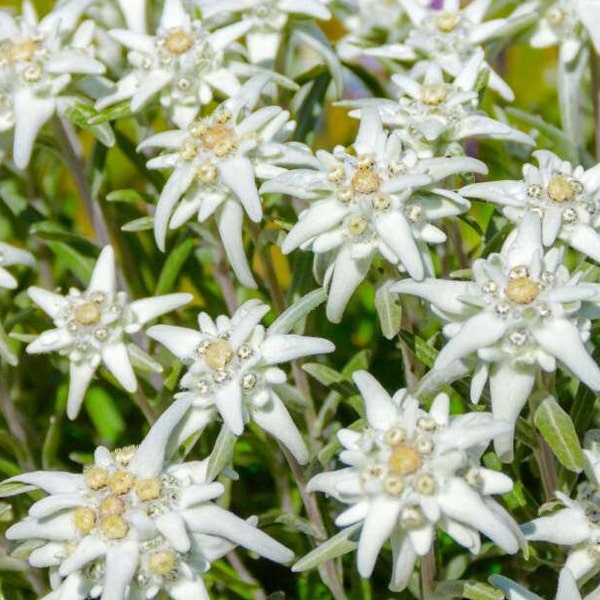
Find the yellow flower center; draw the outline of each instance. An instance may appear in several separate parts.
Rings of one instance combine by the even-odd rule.
[[[229,125],[221,123],[216,123],[206,128],[201,137],[201,143],[205,148],[214,152],[217,156],[222,157],[232,152],[237,146],[237,139],[234,130]]]
[[[108,496],[101,502],[100,507],[100,515],[104,518],[113,515],[122,515],[125,511],[125,504],[122,499],[117,496]]]
[[[357,192],[365,194],[373,193],[379,189],[380,183],[380,179],[377,173],[374,172],[372,168],[362,168],[359,166],[352,179],[352,186]]]
[[[557,6],[553,6],[546,12],[546,16],[550,24],[556,26],[561,24],[564,20],[566,16],[565,12],[561,8]]]
[[[460,15],[455,13],[447,12],[442,12],[436,16],[434,23],[438,30],[442,32],[447,33],[452,32],[458,25],[461,19]]]
[[[152,573],[156,575],[163,576],[171,572],[176,567],[176,558],[173,552],[165,551],[160,551],[150,555],[149,560],[149,568]]]
[[[124,470],[120,470],[113,473],[109,479],[109,487],[112,492],[117,495],[125,494],[133,488],[134,484],[134,478],[132,474]]]
[[[347,229],[350,234],[355,236],[359,236],[363,234],[366,230],[368,226],[368,222],[364,217],[355,215],[349,218],[346,224]]]
[[[76,307],[74,311],[74,317],[76,321],[82,325],[87,326],[96,324],[100,322],[102,314],[101,308],[96,303],[90,302],[85,302]]]
[[[105,536],[109,539],[121,539],[125,537],[129,529],[128,523],[119,515],[111,515],[102,521],[101,528]]]
[[[116,449],[112,453],[113,456],[118,463],[123,466],[127,466],[133,457],[137,448],[134,444],[126,447]]]
[[[407,475],[415,473],[421,465],[421,457],[418,451],[413,447],[401,444],[394,447],[388,461],[388,466],[389,470],[402,475]]]
[[[421,87],[420,96],[422,102],[429,106],[437,106],[443,103],[446,99],[448,95],[448,92],[444,85],[440,83],[434,84],[426,84]]]
[[[194,41],[192,35],[181,29],[176,29],[168,34],[165,40],[164,46],[169,53],[179,55],[184,54],[192,48]]]
[[[10,44],[5,55],[9,62],[13,63],[24,62],[31,62],[35,56],[36,42],[31,39],[30,39]]]
[[[218,339],[209,344],[204,354],[204,360],[209,367],[215,370],[221,370],[228,366],[233,359],[234,353],[228,341],[223,339]]]
[[[157,478],[151,478],[147,479],[140,479],[135,482],[135,488],[138,498],[143,501],[147,501],[156,499],[160,497],[161,487],[161,481]]]
[[[522,277],[514,279],[510,279],[507,284],[505,290],[506,296],[512,301],[518,304],[528,304],[535,300],[539,293],[539,285],[528,277]]]
[[[575,193],[575,189],[571,181],[562,175],[558,175],[551,178],[547,187],[547,193],[551,200],[558,203],[561,203],[573,200]]]
[[[108,478],[107,472],[103,469],[99,467],[94,466],[84,471],[84,478],[88,487],[93,490],[97,490],[102,488],[107,484]]]
[[[87,533],[93,529],[95,525],[96,521],[96,516],[94,512],[91,508],[85,507],[78,507],[74,514],[74,521],[75,527],[83,533]]]

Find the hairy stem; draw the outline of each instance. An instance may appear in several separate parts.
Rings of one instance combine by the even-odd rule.
[[[246,567],[234,549],[227,554],[227,559],[242,581],[246,583],[254,589],[252,593],[254,600],[264,600],[267,596],[264,590],[258,581],[257,581]]]
[[[435,559],[434,546],[432,545],[428,553],[421,558],[420,570],[421,582],[421,600],[431,600],[433,597],[434,582],[436,574],[436,563]]]
[[[220,238],[217,238],[217,260],[214,265],[213,273],[217,281],[222,292],[225,303],[231,316],[237,310],[238,306],[237,295],[234,283],[233,283],[230,270],[226,261],[224,248]]]
[[[600,56],[596,53],[594,48],[592,47],[590,51],[590,64],[592,80],[592,99],[594,112],[595,134],[595,151],[596,159],[600,161]]]

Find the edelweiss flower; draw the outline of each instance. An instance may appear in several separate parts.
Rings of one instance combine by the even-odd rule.
[[[159,249],[164,250],[168,226],[177,229],[196,214],[201,222],[214,215],[230,263],[240,281],[248,287],[257,287],[246,259],[242,237],[243,212],[254,222],[262,221],[262,207],[255,180],[273,177],[284,170],[279,165],[310,165],[316,162],[310,153],[298,144],[283,143],[295,124],[289,121],[289,112],[275,106],[264,107],[254,112],[249,112],[257,103],[261,90],[269,80],[269,75],[261,75],[249,80],[237,95],[225,102],[210,115],[196,121],[187,129],[159,133],[140,144],[139,149],[156,146],[168,149],[166,153],[147,162],[150,169],[169,168],[173,171],[159,198],[154,219],[155,238]]]
[[[367,54],[380,57],[395,58],[399,60],[430,61],[439,64],[443,70],[456,78],[467,62],[482,43],[506,34],[515,24],[509,19],[503,18],[482,22],[492,0],[474,0],[461,9],[459,0],[443,0],[441,9],[423,5],[413,0],[399,0],[414,26],[403,44],[391,44],[369,50]],[[490,70],[489,85],[507,100],[514,100],[514,94],[505,82],[485,63]]]
[[[543,600],[542,598],[507,578],[499,575],[494,575],[489,578],[490,583],[504,592],[507,596],[507,600]],[[560,572],[557,592],[555,600],[583,600],[579,592],[575,578],[569,569],[563,568]],[[592,600],[590,596],[589,600]]]
[[[577,579],[587,579],[600,571],[600,457],[597,447],[590,443],[590,439],[598,434],[598,430],[591,430],[586,435],[584,454],[584,467],[587,480],[577,486],[576,498],[572,499],[557,490],[555,494],[564,507],[549,515],[540,517],[523,526],[522,530],[530,541],[545,541],[571,547],[565,565]]]
[[[600,164],[586,171],[582,166],[574,167],[547,150],[539,150],[533,153],[540,167],[527,164],[523,167],[523,181],[502,181],[478,183],[461,188],[460,193],[468,197],[479,198],[501,205],[505,216],[518,224],[528,212],[539,214],[542,220],[542,240],[545,246],[552,246],[557,238],[600,263]]]
[[[356,156],[339,145],[332,153],[317,151],[320,170],[295,169],[289,171],[264,184],[260,193],[277,192],[312,201],[311,206],[300,215],[299,221],[288,234],[282,247],[285,254],[299,247],[312,250],[316,255],[315,260],[327,263],[323,284],[330,287],[326,316],[333,322],[339,321],[352,294],[367,274],[375,255],[379,253],[388,261],[406,270],[410,276],[419,279],[432,270],[426,244],[445,242],[446,235],[429,221],[463,213],[469,205],[455,192],[435,187],[435,183],[450,175],[465,171],[483,172],[487,170],[482,162],[467,157],[447,158],[419,158],[415,151],[403,149],[399,134],[384,132],[379,114],[372,107],[363,111],[360,128],[354,146]]]
[[[227,97],[238,92],[240,85],[237,77],[234,73],[232,63],[226,64],[226,49],[246,31],[247,24],[238,23],[210,32],[204,28],[202,22],[193,20],[183,7],[181,0],[165,0],[162,16],[155,35],[147,35],[124,29],[111,30],[110,35],[129,49],[128,58],[130,69],[118,83],[115,91],[97,101],[97,108],[101,109],[124,100],[131,99],[131,111],[137,111],[159,93],[161,105],[171,111],[172,120],[180,127],[187,127],[197,115],[201,107],[211,102],[214,90]]]
[[[404,280],[394,285],[393,291],[416,295],[428,301],[448,323],[443,330],[450,339],[441,351],[434,365],[432,376],[443,380],[456,377],[453,373],[464,359],[474,355],[478,358],[471,386],[471,401],[478,402],[486,382],[489,377],[492,411],[495,417],[515,425],[518,416],[532,389],[538,368],[550,372],[555,371],[557,359],[592,390],[600,390],[600,369],[588,352],[585,343],[589,337],[590,322],[584,317],[584,304],[597,305],[600,285],[581,282],[581,273],[571,276],[562,262],[563,249],[553,248],[544,255],[541,240],[541,225],[537,215],[528,214],[521,225],[506,241],[501,253],[477,260],[473,265],[473,282],[426,279],[422,282]],[[495,439],[496,452],[509,461],[512,456],[512,433]],[[461,375],[469,372],[465,367]]]
[[[293,559],[293,553],[252,525],[213,503],[224,491],[223,484],[206,481],[206,461],[170,465],[165,459],[165,449],[170,436],[186,408],[183,402],[166,411],[139,446],[124,448],[111,453],[104,447],[97,448],[93,464],[86,467],[82,474],[40,471],[17,476],[6,482],[20,482],[45,491],[49,496],[33,504],[27,517],[7,530],[6,537],[13,540],[38,540],[41,544],[30,554],[29,561],[33,567],[48,567],[58,575],[58,585],[46,600],[84,600],[89,597],[105,600],[134,600],[153,598],[163,589],[175,600],[199,600],[208,598],[202,578],[213,560],[227,553],[234,545],[239,544],[272,560],[285,563]]]
[[[484,54],[482,49],[477,49],[457,77],[450,83],[445,82],[441,67],[432,62],[425,72],[422,82],[413,77],[401,74],[392,75],[392,80],[401,91],[398,101],[383,99],[369,99],[345,102],[345,105],[364,107],[372,106],[380,112],[384,124],[399,133],[403,140],[424,150],[435,149],[436,154],[443,154],[449,144],[474,137],[484,137],[535,145],[534,139],[502,122],[492,119],[479,109],[479,95],[475,89],[478,78],[485,69],[483,65]],[[356,111],[350,115],[355,116],[361,111]]]
[[[65,296],[36,287],[30,287],[28,293],[32,300],[53,319],[56,328],[45,331],[35,340],[27,346],[27,352],[33,354],[57,351],[62,355],[68,356],[70,361],[70,382],[67,407],[68,418],[74,419],[78,414],[87,388],[98,366],[102,363],[129,393],[137,390],[137,381],[131,365],[124,335],[139,332],[144,324],[165,313],[178,308],[192,300],[191,294],[172,294],[128,302],[126,292],[116,291],[114,252],[110,246],[106,246],[102,251],[95,265],[88,288],[84,292],[72,287]]]
[[[15,289],[18,284],[16,278],[5,268],[14,265],[23,265],[33,267],[35,266],[35,259],[32,254],[25,250],[19,249],[2,242],[0,242],[0,288]]]
[[[40,130],[57,111],[61,112],[74,100],[67,95],[67,87],[75,75],[97,75],[105,72],[105,67],[91,55],[90,44],[93,35],[94,23],[88,20],[75,30],[76,21],[85,6],[80,2],[52,11],[39,22],[32,4],[26,0],[22,4],[22,16],[15,18],[3,10],[0,15],[0,135],[14,134],[13,159],[18,168],[24,169],[29,162],[35,140]]]
[[[218,2],[211,0],[196,0],[196,4],[201,8],[203,18],[208,19],[216,17],[233,17],[248,25],[245,37],[250,61],[255,64],[265,61],[269,62],[275,59],[281,40],[281,33],[291,17],[295,15],[324,20],[330,19],[331,14],[325,6],[330,0],[222,0]]]
[[[379,552],[387,539],[391,539],[394,565],[390,588],[399,591],[406,587],[417,557],[426,555],[434,542],[436,528],[442,529],[458,543],[476,554],[480,548],[480,531],[507,552],[514,553],[518,551],[520,535],[517,525],[491,496],[512,490],[512,482],[505,474],[480,467],[480,457],[492,437],[506,430],[506,424],[494,421],[489,413],[475,413],[449,417],[449,397],[445,394],[438,394],[428,413],[421,409],[417,400],[402,389],[391,397],[370,374],[361,370],[353,376],[364,400],[368,427],[361,432],[343,428],[337,435],[344,448],[340,455],[340,460],[348,466],[340,470],[317,475],[310,480],[307,490],[324,492],[351,506],[336,518],[336,525],[343,527],[363,522],[358,548],[357,564],[360,575],[366,578],[371,575]]]
[[[182,441],[193,433],[202,429],[219,413],[227,427],[236,435],[242,435],[245,423],[252,420],[283,443],[302,464],[308,461],[308,451],[300,434],[278,394],[278,386],[286,382],[286,375],[277,365],[309,355],[332,352],[335,346],[326,339],[281,333],[264,328],[260,322],[270,308],[257,300],[250,300],[241,306],[230,319],[222,314],[214,321],[204,312],[198,318],[200,331],[165,325],[152,326],[148,331],[149,336],[164,345],[189,367],[180,384],[185,391],[177,395],[177,402],[193,403],[178,437]]]

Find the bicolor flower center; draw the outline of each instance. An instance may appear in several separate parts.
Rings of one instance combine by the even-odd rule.
[[[73,314],[76,321],[80,324],[86,326],[98,324],[100,322],[102,315],[102,311],[100,306],[93,302],[84,302],[76,307]]]
[[[203,146],[208,150],[213,152],[220,157],[225,156],[233,151],[237,146],[237,137],[232,127],[222,123],[216,123],[205,130],[200,139]]]
[[[518,277],[520,278],[511,279],[506,283],[505,293],[508,299],[518,304],[528,304],[534,301],[537,297],[540,291],[539,284],[528,277]]]
[[[123,500],[119,496],[110,495],[103,500],[100,505],[100,514],[103,519],[111,515],[122,515],[125,511],[125,504]]]
[[[367,220],[362,216],[358,215],[354,215],[349,218],[346,223],[346,227],[349,233],[354,236],[360,236],[367,230],[368,224]]]
[[[378,174],[370,167],[363,168],[359,166],[352,179],[352,186],[357,193],[368,194],[378,191],[380,184],[380,179]]]
[[[179,55],[186,53],[191,49],[194,43],[193,37],[187,32],[181,29],[175,29],[169,33],[165,39],[164,44],[165,49],[172,54]]]
[[[562,175],[558,175],[551,178],[547,187],[547,192],[550,199],[557,203],[561,203],[570,201],[574,199],[576,191],[571,181],[566,177]]]
[[[442,12],[435,17],[434,23],[438,30],[442,32],[447,33],[452,32],[458,25],[461,19],[460,15],[455,13],[449,12]]]
[[[176,557],[174,553],[169,551],[159,551],[161,552],[156,552],[150,555],[149,560],[149,568],[150,572],[156,575],[163,576],[173,571],[176,566]]]
[[[101,530],[108,539],[122,539],[127,535],[129,528],[127,521],[118,515],[111,515],[102,521],[101,526]]]
[[[219,339],[210,343],[204,352],[204,360],[209,367],[215,370],[221,370],[226,368],[230,364],[233,359],[234,355],[233,349],[227,340]]]
[[[435,84],[426,84],[421,87],[420,94],[421,101],[428,106],[438,106],[444,102],[448,95],[448,91],[442,83],[437,83]]]
[[[388,467],[390,471],[400,474],[404,476],[413,474],[421,467],[421,455],[414,447],[402,444],[400,444],[393,447],[392,452],[388,460]]]

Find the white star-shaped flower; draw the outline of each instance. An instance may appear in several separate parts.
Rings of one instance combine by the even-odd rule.
[[[25,250],[17,248],[5,243],[0,242],[0,288],[16,289],[18,282],[12,274],[5,268],[15,265],[22,265],[31,267],[35,266],[35,259],[32,254]]]
[[[255,64],[263,62],[270,62],[274,60],[280,45],[282,31],[292,16],[310,17],[316,19],[327,20],[332,16],[326,5],[331,0],[222,0],[218,2],[211,0],[196,0],[196,4],[200,7],[204,19],[221,18],[235,19],[247,24],[247,30],[245,36],[250,62]]]
[[[490,583],[505,593],[507,600],[543,600],[542,598],[506,577],[498,575],[494,575],[489,578]],[[582,600],[582,596],[579,592],[575,578],[569,569],[563,568],[560,572],[557,593],[554,600]],[[593,600],[590,596],[589,600]]]
[[[193,20],[180,0],[165,0],[162,15],[155,36],[124,29],[112,29],[109,34],[128,49],[129,70],[117,83],[115,91],[100,99],[95,106],[100,109],[131,98],[131,110],[135,112],[141,109],[156,95],[160,96],[161,105],[169,111],[172,120],[178,127],[187,127],[194,119],[202,107],[213,100],[213,90],[226,97],[231,96],[239,91],[240,83],[233,69],[234,65],[226,57],[228,47],[247,30],[247,23],[236,23],[211,31],[207,30],[201,21]]]
[[[41,543],[29,555],[31,566],[51,569],[56,590],[44,598],[48,600],[84,600],[91,597],[107,600],[144,600],[153,598],[163,589],[175,600],[208,600],[202,577],[212,562],[239,544],[276,562],[289,562],[294,554],[254,526],[212,502],[224,492],[223,484],[206,480],[207,462],[171,463],[165,459],[165,450],[172,432],[187,407],[182,403],[170,407],[155,424],[139,447],[128,447],[112,453],[102,446],[96,449],[93,463],[85,468],[82,474],[46,471],[27,473],[8,480],[41,489],[49,495],[31,506],[28,516],[8,529],[5,536],[12,540],[37,540]]]
[[[505,123],[491,118],[484,112],[479,109],[479,95],[475,88],[479,78],[486,69],[483,65],[484,55],[483,50],[477,49],[457,77],[452,82],[446,82],[441,67],[433,62],[428,66],[422,79],[402,74],[393,75],[392,80],[401,93],[397,101],[385,99],[369,99],[345,102],[344,105],[363,107],[372,106],[380,112],[384,124],[400,134],[403,140],[424,150],[435,149],[437,154],[443,154],[448,145],[457,142],[462,142],[467,138],[480,137],[510,141],[532,145],[536,144],[532,138]],[[362,111],[353,111],[350,116],[355,116]]]
[[[474,0],[461,8],[459,0],[443,0],[441,8],[430,6],[424,6],[413,0],[399,0],[414,26],[403,44],[391,44],[370,50],[366,53],[378,57],[394,58],[402,60],[433,62],[439,64],[443,70],[453,77],[457,77],[467,62],[481,45],[491,39],[501,37],[514,26],[510,18],[502,18],[483,21],[492,0]],[[490,69],[489,86],[508,100],[514,100],[514,94],[507,84],[486,64]]]
[[[20,18],[0,10],[0,136],[13,135],[13,158],[16,165],[23,170],[29,162],[34,142],[40,130],[57,111],[62,112],[74,101],[72,92],[66,90],[75,75],[98,75],[104,73],[105,66],[93,57],[91,44],[94,28],[93,22],[87,21],[76,28],[77,20],[85,5],[81,2],[55,9],[39,22],[31,2],[25,0]]]
[[[586,308],[597,306],[600,290],[598,284],[581,282],[582,273],[571,276],[562,262],[563,248],[553,248],[544,255],[541,240],[541,223],[536,215],[528,214],[519,227],[507,239],[501,253],[473,262],[473,281],[451,281],[431,278],[420,282],[405,280],[396,284],[391,290],[418,296],[430,302],[437,313],[448,322],[443,331],[450,339],[440,352],[430,376],[442,380],[468,374],[469,368],[461,369],[461,361],[474,357],[476,363],[471,385],[471,400],[477,403],[489,378],[492,410],[495,417],[515,425],[518,416],[532,389],[537,371],[553,372],[558,361],[568,368],[576,378],[595,391],[600,390],[600,369],[585,346],[590,334],[590,322],[586,317]],[[512,457],[512,433],[495,439],[496,452],[507,461]]]
[[[439,393],[428,412],[420,408],[418,401],[403,389],[390,396],[368,372],[360,371],[353,375],[364,401],[368,426],[361,431],[342,429],[337,436],[344,447],[339,458],[346,466],[340,470],[317,475],[310,480],[307,490],[324,492],[351,506],[337,517],[336,524],[341,527],[362,523],[357,553],[357,564],[360,575],[366,578],[371,575],[379,552],[388,538],[392,541],[393,571],[390,588],[399,591],[405,588],[413,571],[416,559],[427,554],[434,542],[436,528],[444,531],[458,543],[476,554],[480,548],[480,533],[484,534],[506,552],[514,553],[518,551],[521,536],[517,525],[503,508],[492,498],[493,494],[506,493],[512,489],[512,481],[505,474],[480,467],[480,457],[492,438],[507,429],[507,424],[495,421],[489,413],[474,413],[449,417],[449,397]]]
[[[55,328],[44,332],[26,347],[27,353],[34,354],[58,351],[62,355],[68,356],[70,361],[70,382],[67,407],[68,418],[74,419],[78,414],[87,388],[98,366],[102,363],[128,392],[136,392],[137,382],[129,357],[125,336],[139,332],[146,323],[165,313],[181,307],[193,298],[190,294],[180,293],[147,298],[129,302],[126,292],[116,290],[114,251],[107,245],[102,251],[96,263],[87,289],[83,292],[73,287],[65,296],[37,287],[30,287],[28,293],[32,300],[53,319]]]
[[[519,181],[510,180],[478,183],[461,188],[460,193],[468,197],[483,199],[500,205],[506,217],[517,223],[521,222],[526,213],[535,213],[541,216],[542,222],[542,241],[545,246],[552,246],[558,239],[600,263],[600,164],[587,170],[580,166],[574,166],[546,150],[539,150],[533,153],[539,165],[526,164],[523,168],[523,179]]]
[[[530,541],[544,541],[569,547],[569,553],[565,566],[570,569],[576,578],[586,580],[600,571],[600,555],[598,551],[600,544],[600,456],[597,445],[590,442],[593,437],[597,437],[598,430],[591,430],[586,435],[584,454],[584,468],[587,480],[578,485],[575,500],[558,490],[554,493],[563,506],[548,516],[543,516],[524,525],[522,530]]]
[[[331,342],[325,339],[292,334],[284,334],[263,327],[260,322],[270,308],[257,300],[250,300],[241,306],[230,319],[222,314],[214,320],[204,313],[198,316],[199,331],[175,326],[157,325],[148,329],[148,335],[168,348],[173,354],[187,365],[188,369],[180,384],[184,391],[176,396],[176,402],[191,402],[192,407],[185,418],[183,428],[178,435],[181,441],[203,428],[219,414],[230,431],[237,436],[242,434],[245,424],[251,420],[282,442],[302,464],[308,462],[308,451],[301,435],[278,394],[278,387],[286,382],[286,374],[278,365],[306,356],[332,352],[335,348]]]
[[[138,148],[158,147],[165,148],[167,152],[147,162],[150,169],[173,169],[159,199],[154,218],[155,239],[159,248],[164,251],[167,229],[180,227],[195,215],[200,222],[214,216],[226,252],[233,269],[240,281],[248,287],[257,287],[245,255],[242,233],[244,211],[253,222],[262,221],[262,206],[255,181],[272,178],[285,170],[281,165],[311,165],[316,162],[308,150],[300,144],[285,142],[295,124],[289,120],[289,113],[276,106],[267,106],[251,112],[259,99],[261,90],[270,80],[269,75],[261,75],[250,79],[236,96],[224,102],[209,116],[196,120],[189,128],[159,133],[144,141]]]
[[[391,263],[407,271],[412,278],[421,279],[433,269],[426,244],[443,243],[446,239],[446,234],[429,221],[460,214],[469,206],[460,195],[435,184],[450,175],[465,171],[484,172],[488,169],[482,162],[468,157],[447,157],[420,158],[415,151],[403,148],[400,136],[393,131],[390,135],[383,129],[379,113],[371,107],[363,111],[359,132],[353,145],[356,153],[352,154],[340,146],[331,153],[321,150],[316,155],[320,165],[320,170],[297,169],[289,171],[262,185],[261,193],[283,193],[311,202],[287,236],[282,247],[285,254],[297,248],[308,249],[315,253],[315,265],[325,268],[324,285],[329,287],[326,316],[333,322],[339,321],[352,294],[368,273],[374,258],[378,253]]]

